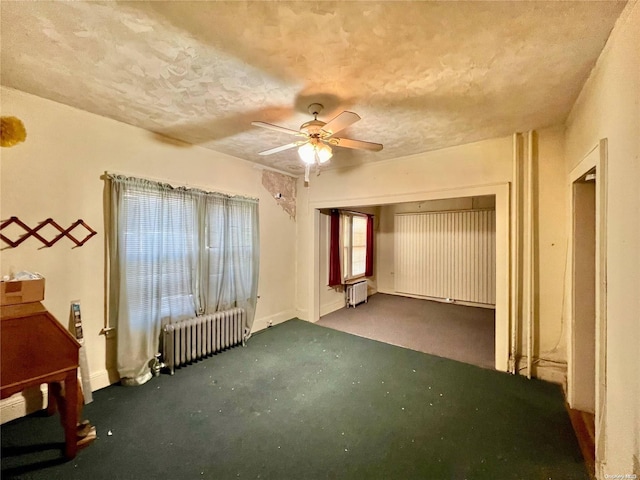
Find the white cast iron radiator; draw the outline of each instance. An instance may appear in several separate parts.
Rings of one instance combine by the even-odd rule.
[[[358,304],[363,302],[367,302],[368,298],[368,288],[366,279],[352,284],[347,284],[346,287],[347,309],[351,306],[355,308]]]
[[[173,376],[175,368],[192,362],[228,348],[240,344],[245,345],[244,333],[246,325],[246,314],[243,308],[234,308],[234,309],[196,317],[166,325],[163,330],[163,344],[164,348],[163,355],[165,365]]]

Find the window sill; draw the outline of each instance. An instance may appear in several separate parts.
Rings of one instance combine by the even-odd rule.
[[[364,276],[366,275],[361,275],[363,276],[354,277],[347,279],[346,278],[343,282],[343,284],[348,285],[360,282],[360,281],[367,280],[368,277]]]

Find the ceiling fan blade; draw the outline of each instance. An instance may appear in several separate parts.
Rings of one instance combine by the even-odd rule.
[[[259,152],[259,155],[270,155],[276,153],[296,147],[306,142],[302,141],[300,142],[296,142],[288,144],[278,147],[270,149],[265,151]]]
[[[263,122],[258,121],[254,121],[250,123],[255,126],[276,131],[283,133],[294,135],[303,135],[299,131],[286,128],[271,124]]]
[[[322,130],[330,135],[332,135],[353,124],[361,119],[358,115],[352,112],[344,111],[331,120],[326,124],[322,128]]]
[[[365,150],[374,151],[379,151],[383,149],[383,145],[381,144],[363,141],[345,138],[339,138],[333,137],[327,140],[330,145],[348,148]]]

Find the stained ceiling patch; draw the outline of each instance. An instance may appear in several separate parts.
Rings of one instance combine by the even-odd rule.
[[[275,201],[280,205],[283,210],[289,214],[291,218],[295,219],[296,215],[296,179],[290,176],[267,170],[263,170],[262,177],[262,184],[272,195]]]

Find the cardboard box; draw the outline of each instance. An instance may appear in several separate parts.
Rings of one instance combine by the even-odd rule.
[[[1,294],[0,305],[10,305],[43,301],[44,297],[44,291],[45,279],[31,279],[33,280],[13,281],[4,281],[0,282],[0,290]]]

